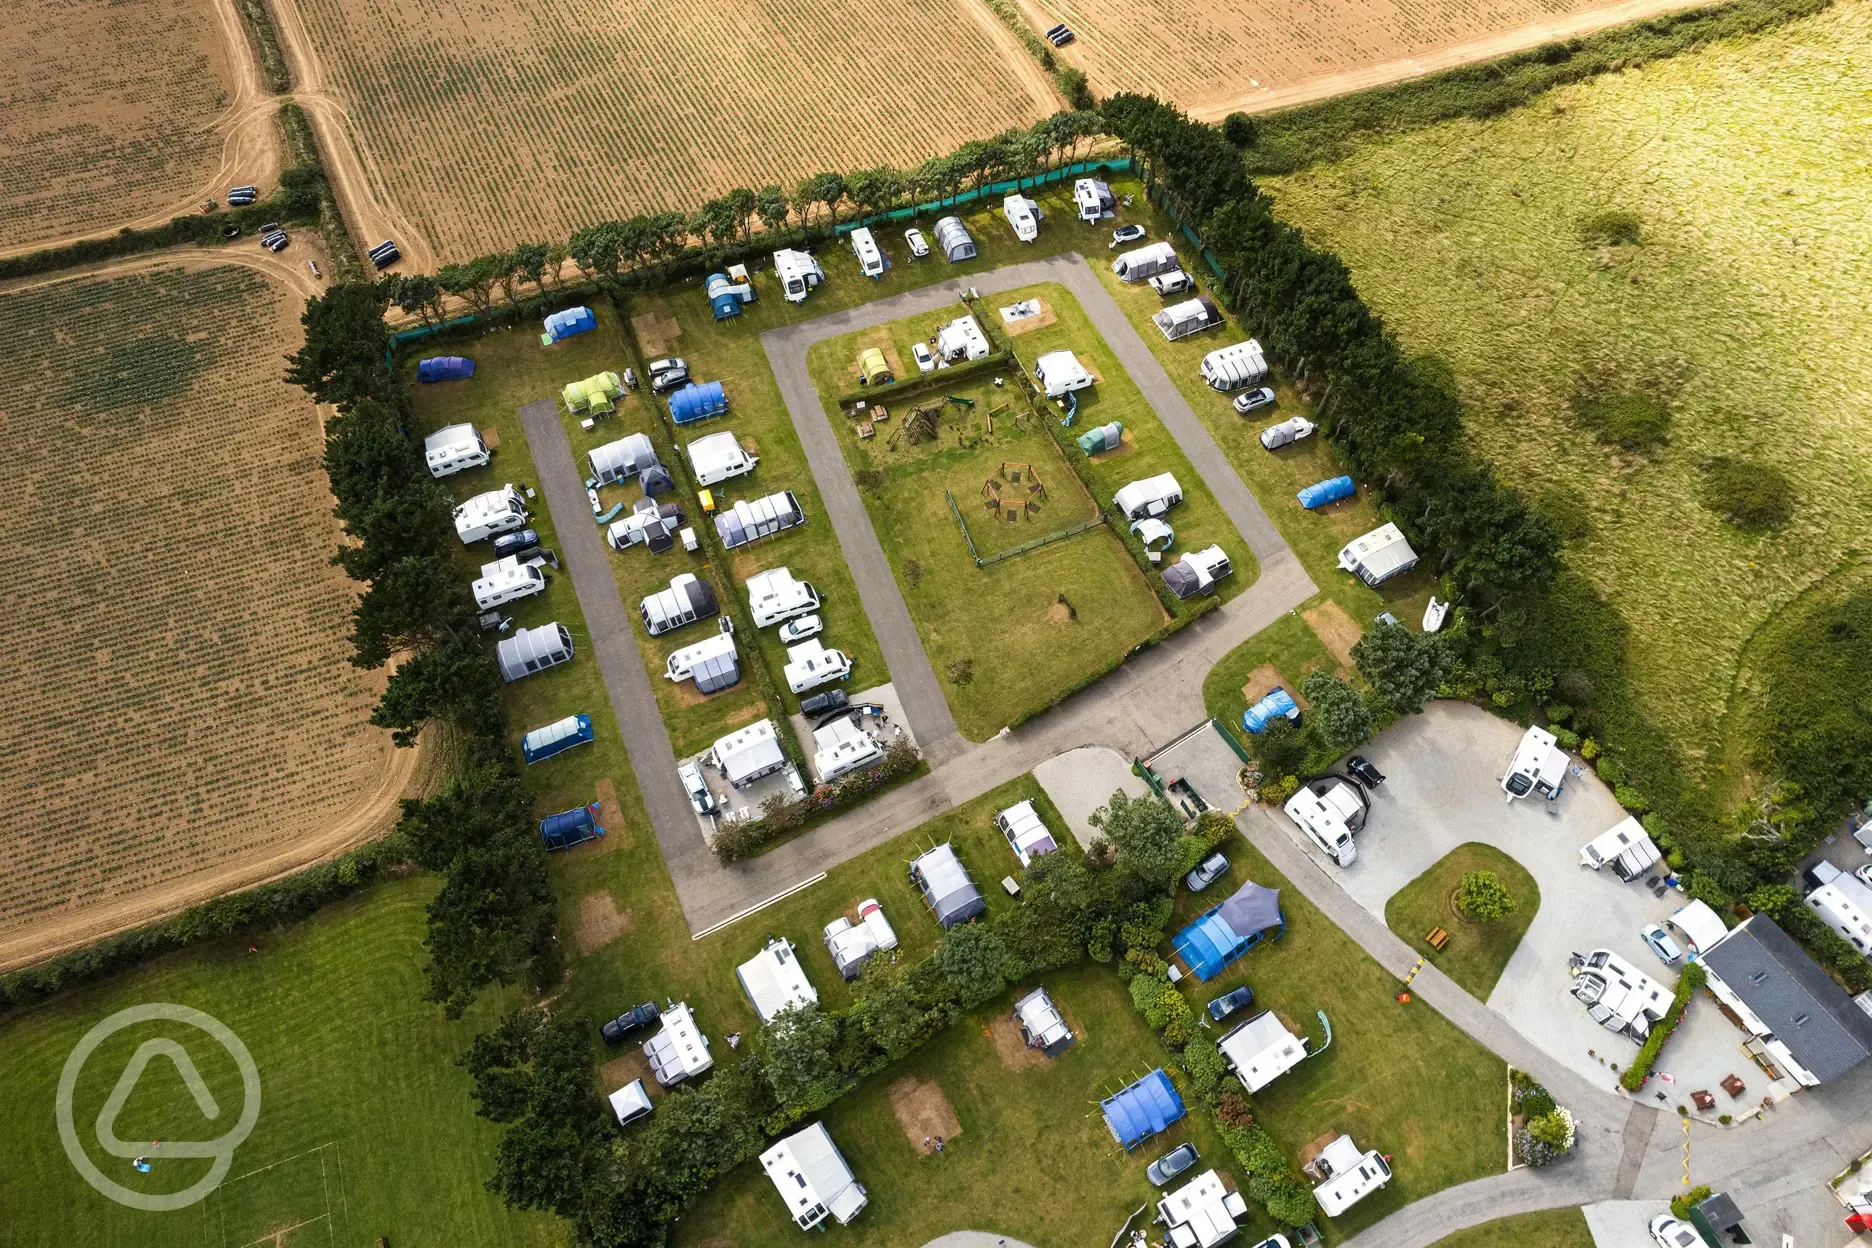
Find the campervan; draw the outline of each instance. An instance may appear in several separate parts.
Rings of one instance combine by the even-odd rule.
[[[799,694],[828,683],[849,678],[853,665],[850,656],[841,651],[824,647],[816,637],[787,649],[783,674],[791,692]]]
[[[1356,786],[1337,777],[1329,777],[1324,780],[1305,783],[1284,806],[1285,813],[1307,834],[1320,849],[1342,867],[1351,865],[1356,858],[1354,834],[1363,824],[1366,806]]]
[[[882,277],[886,268],[883,254],[869,228],[861,227],[852,231],[849,237],[850,244],[862,272],[866,277],[877,279]]]
[[[1501,782],[1501,788],[1509,802],[1532,795],[1551,801],[1561,793],[1569,764],[1568,755],[1559,748],[1553,733],[1536,726],[1526,731]]]
[[[432,477],[440,479],[468,469],[485,466],[492,459],[492,453],[472,424],[449,425],[428,436],[424,442],[425,460]]]
[[[472,591],[478,607],[486,610],[542,592],[546,587],[547,579],[543,568],[521,563],[519,556],[510,556],[481,566],[481,577],[473,582]]]
[[[759,462],[758,456],[748,454],[732,431],[721,431],[687,444],[686,450],[694,471],[698,486],[707,487],[752,472]]]
[[[1359,1151],[1349,1134],[1333,1140],[1316,1158],[1312,1166],[1324,1179],[1314,1190],[1315,1199],[1325,1216],[1336,1217],[1371,1193],[1387,1185],[1392,1177],[1388,1159],[1375,1150]]]
[[[455,508],[453,515],[457,534],[464,545],[470,545],[498,534],[525,527],[529,516],[523,496],[510,482],[498,490],[475,495]]]

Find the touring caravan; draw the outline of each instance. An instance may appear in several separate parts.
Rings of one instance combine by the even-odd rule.
[[[1355,539],[1340,551],[1337,562],[1342,569],[1353,573],[1368,586],[1376,586],[1415,567],[1418,557],[1394,522],[1388,523]]]
[[[542,568],[521,563],[519,556],[510,556],[481,566],[481,576],[472,583],[472,592],[478,607],[484,611],[545,591],[546,575]]]
[[[764,628],[818,610],[821,600],[811,583],[795,579],[785,566],[760,572],[749,578],[746,583],[752,617],[757,628]]]
[[[816,637],[787,649],[783,675],[791,693],[800,694],[828,683],[849,678],[853,666],[851,658],[842,651],[825,648]]]
[[[984,358],[990,354],[991,347],[974,315],[965,315],[941,327],[937,333],[936,352],[940,359],[951,364]]]
[[[752,472],[759,462],[758,456],[749,454],[731,431],[721,431],[687,444],[686,450],[699,486],[706,487]]]
[[[1211,351],[1203,359],[1200,370],[1203,379],[1212,389],[1226,393],[1248,386],[1262,384],[1266,379],[1269,371],[1264,352],[1257,340],[1251,339]]]
[[[529,517],[524,498],[511,483],[498,490],[475,495],[455,508],[453,515],[457,534],[464,545],[471,545],[495,535],[524,527]]]
[[[1609,865],[1621,880],[1628,882],[1641,878],[1661,861],[1662,854],[1635,816],[1627,816],[1624,820],[1583,847],[1580,858],[1581,865],[1597,870]]]
[[[1036,241],[1041,223],[1044,219],[1044,213],[1036,201],[1023,195],[1016,193],[1004,197],[1003,212],[1019,242],[1028,243]]]
[[[1090,178],[1081,178],[1074,182],[1074,198],[1079,220],[1083,222],[1096,222],[1115,213],[1116,199],[1109,185],[1102,181]]]
[[[465,470],[484,466],[490,462],[492,453],[471,423],[448,426],[427,437],[424,442],[425,459],[429,471],[434,478],[441,479]]]
[[[1154,276],[1182,267],[1173,245],[1168,242],[1157,242],[1123,253],[1112,262],[1112,271],[1122,281],[1129,283],[1143,282]]]
[[[868,278],[877,279],[882,277],[886,267],[883,254],[869,228],[861,227],[851,231],[849,242],[863,274]]]
[[[739,682],[738,653],[733,636],[726,632],[718,632],[705,640],[673,652],[666,661],[666,678],[673,682],[693,680],[698,692],[707,694],[729,687]]]
[[[1058,350],[1039,356],[1033,367],[1034,375],[1047,398],[1056,399],[1070,392],[1086,389],[1093,385],[1094,378],[1071,350]]]
[[[772,254],[775,272],[781,283],[784,298],[789,302],[800,303],[806,299],[810,290],[825,281],[825,271],[810,253],[791,249],[780,249]]]

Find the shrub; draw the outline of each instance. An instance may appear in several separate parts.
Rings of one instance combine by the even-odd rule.
[[[1615,798],[1621,806],[1634,813],[1640,813],[1646,811],[1649,807],[1649,803],[1642,793],[1628,785],[1617,785],[1614,791]]]
[[[854,475],[854,482],[859,488],[875,494],[881,493],[885,483],[884,473],[875,469],[867,468],[858,470]]]
[[[1533,1118],[1552,1113],[1558,1106],[1544,1086],[1524,1072],[1516,1070],[1512,1077],[1514,1112],[1526,1118]]]
[[[1284,776],[1278,781],[1263,787],[1261,791],[1262,800],[1270,805],[1282,805],[1298,791],[1300,782],[1297,776],[1289,774]]]
[[[1055,73],[1055,80],[1061,91],[1073,109],[1081,111],[1091,110],[1097,107],[1097,100],[1090,88],[1085,74],[1077,68],[1060,68]]]
[[[1615,759],[1607,755],[1601,755],[1598,759],[1596,769],[1598,776],[1606,783],[1615,787],[1624,782],[1626,778],[1626,772],[1623,766]]]
[[[1212,1099],[1228,1073],[1226,1063],[1215,1043],[1206,1033],[1199,1031],[1187,1040],[1181,1055],[1182,1064],[1190,1079],[1192,1088],[1200,1099],[1207,1101]]]
[[[1592,761],[1600,757],[1601,749],[1599,743],[1595,738],[1588,736],[1582,740],[1580,747],[1580,756],[1587,761]]]
[[[912,589],[918,587],[922,578],[922,569],[919,561],[914,559],[906,559],[903,565],[903,577]]]
[[[1669,1205],[1672,1214],[1681,1219],[1688,1219],[1691,1209],[1712,1195],[1712,1188],[1704,1183],[1671,1198]]]
[[[1245,1129],[1254,1126],[1255,1121],[1249,1104],[1245,1097],[1233,1090],[1221,1094],[1217,1099],[1216,1114],[1219,1124],[1225,1128]]]
[[[1254,120],[1246,114],[1238,111],[1227,115],[1222,124],[1222,132],[1225,139],[1233,146],[1239,149],[1252,148],[1258,140],[1258,129]]]
[[[1557,746],[1564,750],[1572,750],[1578,747],[1581,739],[1577,733],[1568,728],[1556,726],[1553,731]]]
[[[1668,441],[1671,419],[1668,404],[1656,395],[1644,392],[1575,395],[1571,403],[1574,414],[1601,442],[1634,451],[1652,450]]]
[[[1544,708],[1544,713],[1551,724],[1562,724],[1572,717],[1573,707],[1563,703],[1554,703]]]
[[[1642,219],[1636,212],[1615,209],[1596,212],[1582,218],[1577,227],[1580,241],[1589,246],[1639,245],[1642,238]]]
[[[1457,892],[1457,907],[1466,917],[1479,922],[1495,922],[1516,910],[1516,902],[1497,875],[1490,871],[1472,871],[1463,873]]]
[[[948,678],[953,685],[960,687],[968,685],[973,680],[973,667],[972,658],[965,658],[949,661],[946,671]]]
[[[1665,1042],[1683,1018],[1691,995],[1707,981],[1706,973],[1701,963],[1689,963],[1682,973],[1665,1017],[1654,1025],[1634,1060],[1621,1075],[1621,1085],[1628,1091],[1637,1091],[1642,1087]]]
[[[1795,489],[1789,478],[1777,468],[1763,461],[1730,457],[1717,457],[1704,464],[1700,498],[1706,508],[1736,528],[1748,531],[1765,531],[1781,527],[1791,518],[1796,501]]]

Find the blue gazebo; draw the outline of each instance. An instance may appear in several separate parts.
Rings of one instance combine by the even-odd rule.
[[[1208,980],[1265,939],[1278,939],[1284,932],[1284,918],[1276,891],[1249,881],[1225,902],[1205,912],[1173,937],[1173,949],[1199,982]]]
[[[1186,1110],[1177,1091],[1162,1068],[1158,1068],[1100,1103],[1107,1126],[1115,1140],[1127,1151],[1185,1116]]]

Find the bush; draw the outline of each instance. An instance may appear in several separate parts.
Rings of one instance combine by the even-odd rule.
[[[1691,1209],[1712,1195],[1712,1188],[1704,1183],[1671,1198],[1669,1205],[1672,1214],[1681,1219],[1689,1219]]]
[[[1637,245],[1641,242],[1642,219],[1637,213],[1627,210],[1605,210],[1590,214],[1579,221],[1577,229],[1581,242],[1589,246],[1622,245]]]
[[[1230,144],[1239,149],[1253,148],[1258,140],[1258,129],[1254,120],[1248,115],[1239,111],[1228,114],[1222,123],[1222,132],[1224,137]]]
[[[1212,1100],[1228,1073],[1226,1062],[1213,1040],[1204,1032],[1199,1031],[1187,1041],[1182,1051],[1181,1062],[1194,1090],[1199,1098],[1205,1101]]]
[[[886,748],[884,758],[874,766],[847,775],[828,785],[818,786],[805,799],[791,800],[776,794],[763,804],[759,818],[719,824],[710,845],[718,860],[727,863],[754,856],[769,844],[805,826],[808,820],[848,807],[918,769],[923,764],[915,748],[904,742],[895,742]]]
[[[1457,907],[1469,919],[1479,922],[1495,922],[1515,911],[1517,903],[1495,873],[1488,871],[1472,871],[1463,873],[1457,892]]]
[[[947,664],[946,673],[949,680],[954,686],[961,687],[968,685],[973,680],[973,667],[972,658],[964,658],[952,660]]]
[[[1076,68],[1066,67],[1057,70],[1054,75],[1057,86],[1074,110],[1085,111],[1095,109],[1099,103],[1090,88],[1085,74]]]
[[[1632,451],[1645,451],[1662,445],[1669,440],[1671,417],[1668,405],[1658,396],[1643,392],[1575,396],[1572,401],[1573,414],[1602,442]]]
[[[1264,775],[1279,776],[1297,772],[1304,762],[1308,748],[1304,733],[1285,717],[1277,717],[1269,722],[1260,733],[1250,735],[1248,745],[1250,752],[1260,764]]]
[[[885,477],[881,471],[870,468],[864,468],[854,473],[854,483],[861,489],[874,494],[880,494],[885,484]]]
[[[1789,478],[1773,465],[1761,461],[1730,457],[1718,457],[1704,464],[1700,499],[1708,510],[1736,528],[1756,532],[1779,528],[1791,518],[1796,502],[1795,490]]]
[[[1324,671],[1315,671],[1307,675],[1302,683],[1302,692],[1310,704],[1309,716],[1313,731],[1334,755],[1344,753],[1372,739],[1373,723],[1370,711],[1360,694],[1338,676]]]
[[[1654,1025],[1634,1060],[1621,1075],[1620,1084],[1628,1091],[1635,1092],[1642,1087],[1665,1042],[1684,1017],[1690,997],[1706,983],[1706,973],[1701,963],[1689,963],[1682,973],[1665,1017]]]

